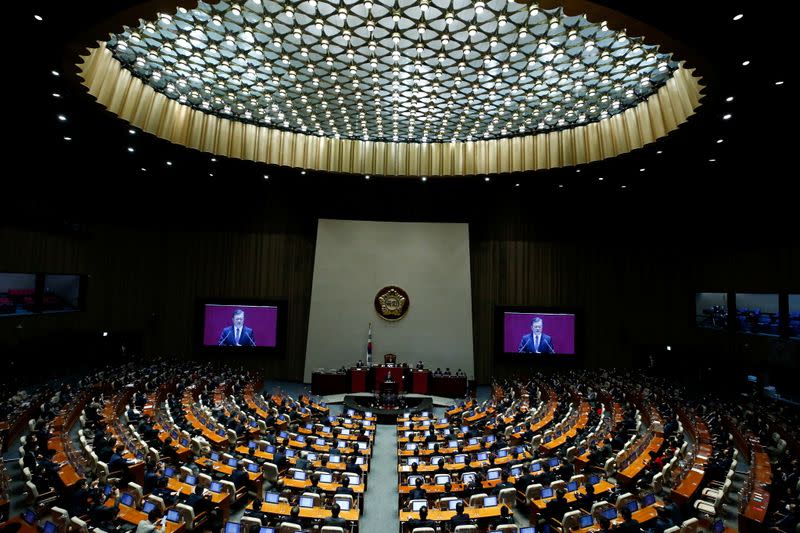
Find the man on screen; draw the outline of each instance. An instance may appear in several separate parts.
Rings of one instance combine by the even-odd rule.
[[[256,346],[254,335],[252,328],[244,326],[244,311],[240,309],[236,309],[232,315],[232,319],[233,325],[225,328],[221,332],[218,344],[220,346]]]
[[[542,333],[543,325],[543,320],[539,317],[534,317],[531,323],[531,333],[523,336],[519,344],[518,353],[555,353],[551,337]]]

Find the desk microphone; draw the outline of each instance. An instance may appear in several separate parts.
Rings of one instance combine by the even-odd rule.
[[[550,348],[553,354],[554,353],[555,353],[554,347],[551,345],[549,341],[545,338],[545,341],[546,343]]]
[[[224,338],[219,341],[218,346],[221,346],[227,339],[229,337],[232,330],[230,330],[226,335]]]
[[[244,332],[246,336],[247,336],[250,341],[252,346],[255,347],[256,345],[254,341],[247,332]]]

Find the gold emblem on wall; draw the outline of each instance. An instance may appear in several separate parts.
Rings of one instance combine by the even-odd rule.
[[[388,286],[379,290],[374,300],[374,306],[376,311],[381,318],[390,321],[394,321],[402,319],[407,313],[409,307],[410,301],[408,294],[401,288],[396,286]]]

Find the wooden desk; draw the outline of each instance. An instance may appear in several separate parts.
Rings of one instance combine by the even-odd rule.
[[[284,487],[294,489],[302,490],[311,486],[311,482],[309,479],[303,480],[298,480],[286,477],[283,478]],[[317,484],[319,488],[326,492],[335,493],[337,489],[341,487],[341,483],[323,483],[321,482]],[[363,482],[357,485],[350,485],[350,488],[357,494],[363,494],[365,489],[364,483]]]
[[[632,482],[651,461],[650,452],[657,452],[663,444],[664,440],[660,434],[654,434],[649,444],[635,460],[626,468],[617,474],[620,484],[624,484]]]
[[[120,504],[119,507],[119,512],[116,519],[132,524],[138,525],[140,521],[147,519],[147,514],[140,510]],[[182,533],[185,529],[185,525],[183,522],[177,523],[167,520],[166,522],[165,533]],[[103,504],[107,507],[113,507],[114,503],[114,499],[109,499]],[[156,526],[160,528],[160,519]]]
[[[544,510],[548,502],[556,498],[553,496],[552,498],[544,499],[531,500],[530,505],[531,509],[535,514]],[[611,490],[615,486],[606,480],[602,480],[594,485],[596,495],[602,494]],[[578,496],[586,494],[585,486],[581,485],[577,491],[569,492],[564,495],[567,502],[572,503],[576,501]]]
[[[262,502],[261,512],[281,516],[290,516],[292,505],[287,503],[282,503],[274,504]],[[310,508],[300,507],[300,517],[310,519],[323,519],[332,516],[331,510],[320,507],[316,507]],[[342,518],[350,522],[358,522],[360,518],[360,513],[359,509],[352,509],[348,511],[341,511],[339,515]],[[247,509],[252,509],[252,501],[247,505]]]
[[[484,508],[477,508],[466,506],[464,508],[464,514],[475,520],[490,518],[494,518],[500,516],[501,505]],[[437,521],[448,521],[457,514],[455,510],[449,510],[429,509],[427,519]],[[411,511],[399,511],[401,525],[411,519],[419,518],[419,513]]]
[[[654,519],[657,517],[657,510],[658,503],[638,510],[632,514],[632,518],[642,524]],[[599,524],[595,524],[589,527],[573,530],[573,533],[589,533],[595,531],[599,531]],[[617,526],[623,522],[621,516],[618,516],[617,518],[611,521],[612,528]]]

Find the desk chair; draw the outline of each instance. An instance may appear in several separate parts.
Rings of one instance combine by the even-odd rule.
[[[651,487],[655,494],[660,494],[663,488],[663,474],[660,472],[653,476]]]
[[[461,498],[453,497],[444,497],[436,501],[436,505],[442,510],[449,510],[449,502],[458,500]]]
[[[683,522],[680,529],[680,533],[697,533],[699,525],[699,520],[696,518],[692,518]]]
[[[146,500],[155,504],[162,514],[165,512],[166,508],[165,502],[161,497],[151,494],[146,497]]]
[[[295,532],[302,531],[301,526],[292,523],[282,522],[279,526],[279,533],[290,533]]]
[[[621,514],[622,510],[628,502],[634,500],[635,496],[631,493],[625,493],[618,496],[615,504],[618,512]]]
[[[496,530],[501,532],[502,533],[518,533],[519,529],[517,525],[511,524],[503,524],[498,526],[497,526]]]
[[[552,519],[552,522],[559,527],[562,532],[568,532],[573,529],[577,529],[578,524],[578,520],[582,513],[580,510],[575,510],[573,511],[569,511],[564,514],[561,521],[555,520],[557,519]]]
[[[507,505],[512,510],[516,499],[516,489],[512,487],[503,489],[498,493],[498,500],[503,504]]]
[[[343,528],[336,526],[323,526],[320,531],[320,533],[345,533],[345,530]]]
[[[336,503],[341,500],[346,500],[349,504],[349,508],[352,509],[354,508],[354,500],[352,496],[348,494],[335,494],[333,498],[333,502]]]
[[[301,497],[308,497],[313,499],[314,507],[320,507],[321,505],[321,499],[320,494],[316,493],[309,492],[306,492],[302,493]]]
[[[483,499],[489,495],[485,493],[478,493],[471,496],[469,500],[469,507],[483,507]]]
[[[414,528],[411,533],[436,533],[436,532],[433,528],[427,527],[417,527],[419,528]]]
[[[680,530],[680,526],[674,526],[665,530],[664,533],[678,533]]]
[[[534,500],[539,499],[543,487],[540,483],[535,483],[527,486],[525,492],[526,503],[533,499]]]
[[[35,485],[32,481],[27,481],[26,484],[28,496],[26,501],[29,504],[43,507],[54,502],[58,497],[58,495],[54,489],[44,493],[39,493]]]
[[[88,533],[88,524],[84,521],[74,516],[70,520],[73,527],[73,530],[79,533]]]
[[[456,527],[453,533],[478,533],[478,529],[476,525],[470,525],[460,525]]]
[[[240,524],[244,532],[245,533],[249,531],[258,531],[262,526],[262,522],[258,519],[253,517],[243,516],[240,520]]]
[[[58,528],[59,533],[65,533],[69,530],[70,518],[68,513],[65,509],[55,506],[51,508],[52,515],[51,519]]]

